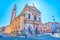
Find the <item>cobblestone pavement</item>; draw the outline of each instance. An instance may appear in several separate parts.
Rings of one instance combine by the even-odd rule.
[[[60,40],[60,38],[53,37],[49,35],[41,34],[38,36],[39,35],[34,36],[30,36],[24,37],[26,36],[20,36],[12,37],[12,36],[0,37],[0,40]]]

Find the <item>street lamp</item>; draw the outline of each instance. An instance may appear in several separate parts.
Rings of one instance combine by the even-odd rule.
[[[52,23],[52,27],[51,31],[52,29],[52,33],[53,35],[56,29],[55,19],[53,15],[52,17],[54,22]]]

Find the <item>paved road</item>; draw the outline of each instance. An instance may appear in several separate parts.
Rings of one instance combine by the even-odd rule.
[[[60,40],[60,38],[53,37],[49,35],[41,34],[38,36],[39,35],[35,36],[34,36],[22,37],[19,36],[15,37],[7,36],[9,37],[0,37],[0,40]]]

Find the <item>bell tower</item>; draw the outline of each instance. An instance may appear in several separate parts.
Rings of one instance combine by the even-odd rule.
[[[11,19],[10,24],[16,17],[16,3],[12,11]]]

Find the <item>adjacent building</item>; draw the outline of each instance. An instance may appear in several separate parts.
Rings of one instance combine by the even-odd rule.
[[[48,23],[44,23],[43,26],[43,32],[45,32],[48,33],[46,32],[51,33],[53,31],[55,31],[55,33],[60,33],[60,23],[58,22],[46,22]]]

